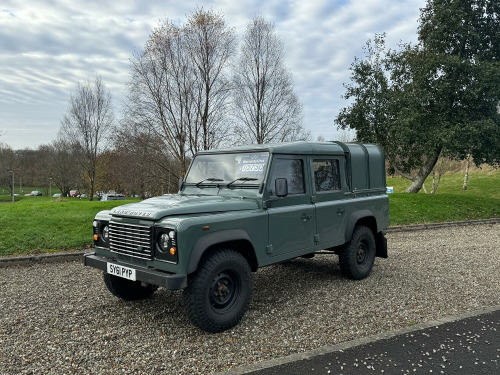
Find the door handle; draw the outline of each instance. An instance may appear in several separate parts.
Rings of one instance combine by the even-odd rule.
[[[305,222],[306,221],[312,218],[312,215],[308,215],[304,214],[301,216],[301,220]]]
[[[345,213],[345,209],[338,208],[337,213],[339,215],[343,215],[341,214]]]

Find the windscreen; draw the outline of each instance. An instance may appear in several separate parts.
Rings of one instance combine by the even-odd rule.
[[[196,184],[199,186],[206,184],[214,184],[249,185],[259,185],[263,180],[269,158],[269,153],[265,152],[252,152],[248,153],[234,153],[202,155],[196,156],[192,163],[191,167],[185,181],[188,184]]]

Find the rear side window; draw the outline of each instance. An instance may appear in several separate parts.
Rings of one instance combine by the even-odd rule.
[[[283,159],[279,158],[274,161],[271,181],[270,192],[271,195],[275,195],[275,180],[278,178],[286,178],[288,185],[288,192],[290,195],[297,194],[305,194],[304,176],[304,172],[303,163],[302,159]]]
[[[339,161],[336,159],[318,159],[313,161],[315,189],[318,192],[332,191],[341,190],[340,178]]]

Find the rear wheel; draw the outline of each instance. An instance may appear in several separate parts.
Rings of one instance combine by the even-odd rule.
[[[220,332],[228,329],[238,324],[248,308],[252,292],[252,277],[249,264],[243,256],[235,251],[227,249],[219,249],[206,258],[202,260],[197,271],[188,278],[188,285],[183,294],[185,306],[189,317],[194,324],[203,330],[209,332]]]
[[[103,277],[106,286],[111,293],[117,297],[122,299],[128,301],[143,299],[150,297],[157,289],[157,286],[153,285],[142,286],[141,282],[128,280],[117,276],[104,273]]]
[[[372,232],[367,226],[356,226],[353,233],[351,241],[345,244],[339,256],[341,270],[345,276],[357,280],[366,278],[370,274],[374,261],[376,253],[376,246],[374,237]]]

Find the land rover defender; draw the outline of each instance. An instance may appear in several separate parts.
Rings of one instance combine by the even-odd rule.
[[[386,188],[384,153],[377,145],[334,142],[293,142],[273,145],[258,145],[200,152],[194,156],[185,178],[180,181],[178,194],[161,196],[99,212],[93,222],[95,252],[84,255],[84,264],[104,271],[104,281],[111,294],[125,300],[135,300],[150,297],[159,286],[171,290],[184,289],[183,298],[188,316],[195,325],[208,332],[221,332],[238,324],[248,308],[252,292],[252,273],[259,268],[301,256],[310,257],[320,250],[338,254],[342,274],[353,279],[364,279],[371,272],[375,257],[387,258],[387,244],[384,234],[389,222],[389,206]]]

